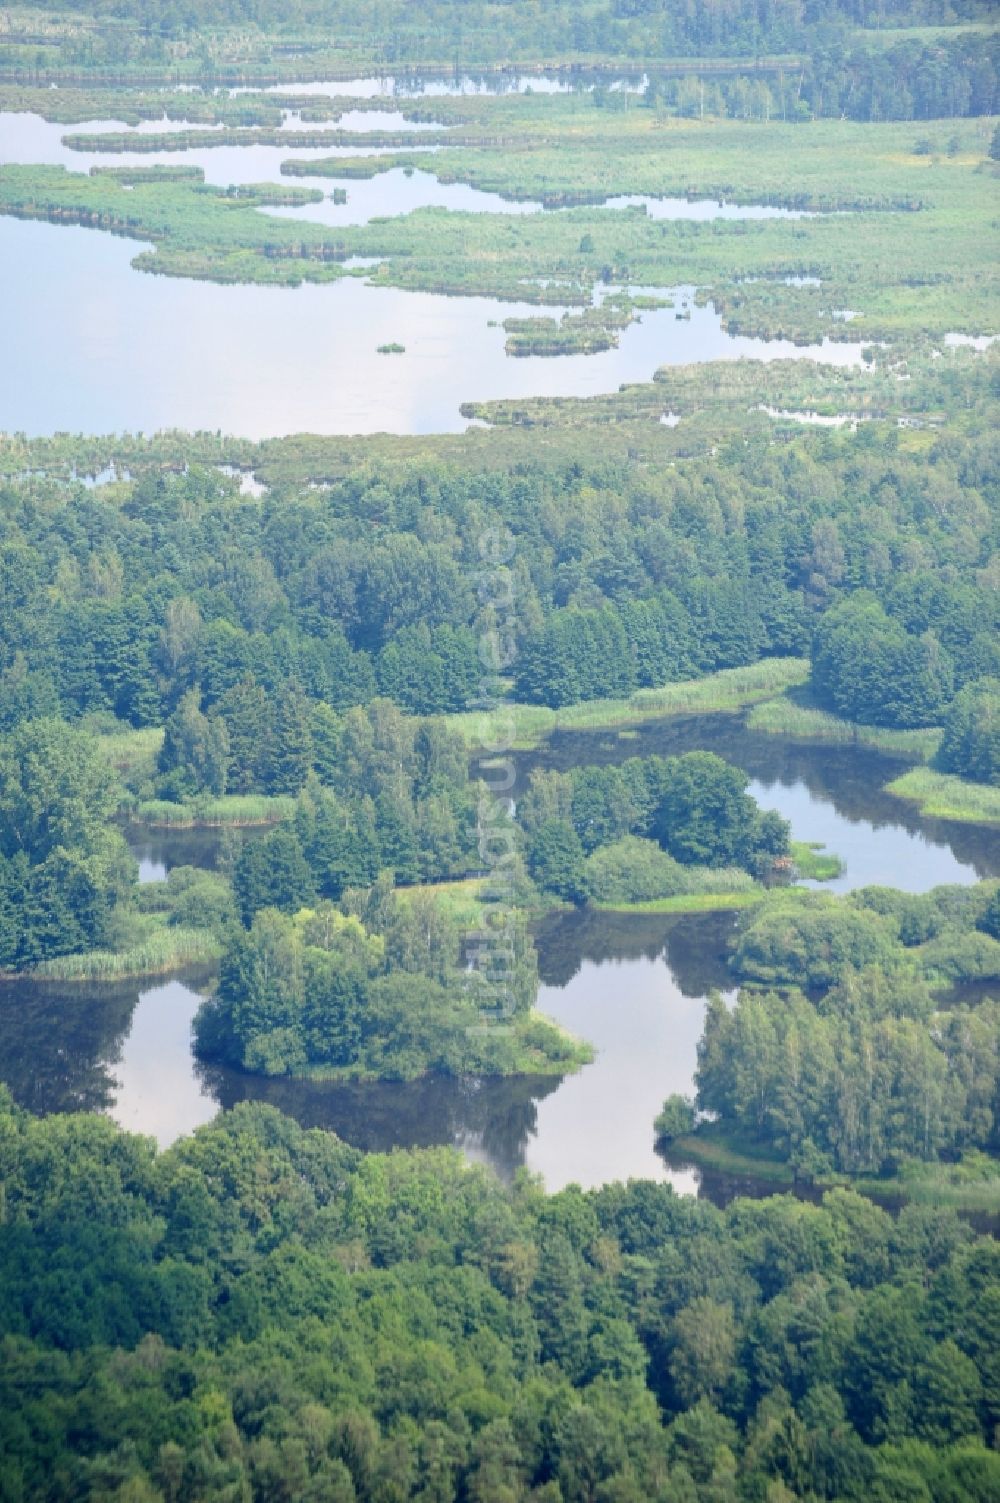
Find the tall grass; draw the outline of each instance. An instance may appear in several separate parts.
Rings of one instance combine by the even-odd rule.
[[[115,769],[127,777],[139,772],[152,774],[163,741],[164,731],[160,726],[137,729],[124,726],[120,730],[98,734],[95,739],[100,750]]]
[[[295,811],[295,799],[290,796],[226,795],[201,798],[182,804],[161,800],[148,800],[140,803],[132,816],[136,822],[154,826],[168,826],[178,828],[267,825],[292,817]]]
[[[647,914],[696,913],[735,910],[752,906],[764,901],[766,894],[763,888],[756,887],[740,891],[684,893],[663,898],[630,902],[622,901],[597,902],[590,905],[595,911],[634,914]]]
[[[807,658],[769,658],[749,666],[723,670],[700,679],[679,682],[652,689],[640,689],[627,698],[589,700],[557,709],[542,706],[517,703],[501,706],[496,713],[466,712],[445,717],[447,725],[458,732],[468,746],[475,748],[494,738],[500,727],[513,727],[513,749],[532,749],[555,730],[601,730],[676,714],[736,711],[760,699],[770,698],[806,681],[810,670]]]
[[[488,880],[479,876],[451,881],[420,884],[397,888],[397,896],[405,903],[418,894],[429,894],[433,896],[440,911],[458,923],[471,927],[478,925],[482,920],[482,896]]]
[[[754,706],[748,717],[748,729],[789,738],[868,746],[916,761],[927,761],[934,755],[940,742],[941,732],[939,728],[908,730],[894,730],[857,724],[811,706],[797,703],[785,695]]]
[[[838,855],[826,852],[822,842],[793,841],[790,845],[790,854],[795,867],[796,874],[799,879],[822,881],[832,880],[843,874],[844,862]]]
[[[1000,787],[993,787],[968,781],[924,767],[911,770],[889,784],[887,791],[897,796],[917,803],[922,813],[929,816],[975,823],[1000,824]]]
[[[221,945],[210,930],[177,927],[152,929],[144,938],[121,950],[97,950],[57,958],[43,962],[31,971],[32,977],[42,980],[63,981],[111,981],[141,976],[162,974],[191,965],[216,963],[221,955]]]

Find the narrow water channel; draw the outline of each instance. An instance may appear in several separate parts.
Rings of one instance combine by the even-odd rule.
[[[190,1025],[209,975],[104,987],[66,987],[19,984],[0,988],[0,1076],[23,1104],[35,1111],[104,1109],[129,1128],[150,1133],[165,1145],[241,1099],[266,1100],[307,1125],[327,1127],[359,1147],[374,1149],[449,1143],[508,1178],[521,1165],[542,1175],[549,1188],[635,1177],[668,1178],[680,1191],[695,1191],[700,1177],[689,1168],[669,1169],[654,1151],[652,1121],[667,1094],[691,1091],[706,995],[731,984],[724,957],[737,920],[734,915],[613,915],[584,911],[553,915],[537,929],[542,1009],[595,1046],[595,1062],[568,1078],[480,1082],[433,1078],[408,1084],[342,1085],[258,1078],[199,1064],[190,1053]],[[898,764],[864,748],[794,743],[746,732],[738,715],[680,717],[641,726],[626,735],[568,732],[519,760],[522,779],[537,765],[561,766],[707,747],[748,769],[760,801],[792,819],[795,836],[823,840],[848,862],[839,890],[879,881],[914,890],[1000,873],[1000,845],[993,830],[929,819],[881,790]],[[164,830],[130,836],[148,880],[179,864],[212,865],[219,845],[217,832]],[[723,1197],[734,1187],[706,1179],[701,1189]]]

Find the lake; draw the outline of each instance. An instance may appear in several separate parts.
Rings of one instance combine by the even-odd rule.
[[[618,348],[591,355],[508,357],[502,320],[565,310],[485,297],[449,297],[368,285],[353,277],[331,285],[288,288],[229,286],[136,273],[129,264],[142,245],[97,231],[3,218],[0,222],[0,271],[5,287],[5,359],[0,380],[0,428],[37,436],[62,431],[153,431],[168,427],[213,430],[259,440],[304,431],[324,434],[461,432],[468,426],[459,409],[465,401],[604,395],[651,378],[657,367],[714,360],[808,358],[835,365],[858,365],[862,347],[858,342],[825,340],[809,347],[726,334],[714,306],[694,307],[693,288],[672,289],[691,304],[682,320],[668,308],[649,311],[621,334]],[[202,166],[209,182],[224,185],[277,180],[285,158],[355,155],[354,147],[291,150],[282,146],[224,146],[141,155],[74,152],[62,144],[64,134],[122,129],[112,119],[70,127],[30,114],[0,113],[0,161],[61,165],[84,174],[93,165],[179,163]],[[349,182],[347,204],[334,204],[330,191],[319,204],[261,212],[345,227],[430,208],[459,212],[525,214],[543,211],[540,202],[515,203],[461,183],[443,184],[429,171],[395,167],[383,175]],[[640,209],[653,217],[699,220],[797,217],[797,211],[708,200],[633,197],[609,201],[606,212]],[[347,111],[343,128],[399,127],[398,111]],[[392,94],[393,81],[354,80],[361,98],[372,84]],[[466,83],[438,79],[426,92],[462,91]],[[138,136],[164,128],[166,121],[145,122],[131,130]],[[379,345],[404,344],[404,356],[379,355]],[[504,79],[502,87],[537,86],[540,80]]]
[[[668,1093],[690,1093],[707,992],[732,985],[724,959],[736,915],[615,915],[583,911],[553,915],[537,928],[542,1010],[596,1046],[596,1060],[573,1077],[475,1082],[432,1078],[408,1084],[332,1084],[262,1079],[199,1064],[190,1053],[190,1027],[207,974],[107,987],[16,984],[0,988],[0,1075],[31,1110],[106,1109],[122,1124],[168,1143],[241,1099],[264,1099],[307,1125],[329,1127],[357,1146],[371,1149],[449,1143],[508,1178],[522,1164],[542,1176],[549,1188],[637,1177],[667,1179],[688,1193],[700,1183],[695,1170],[668,1167],[654,1151],[652,1121]],[[795,837],[821,840],[847,860],[846,872],[829,887],[842,891],[876,881],[914,890],[1000,873],[1000,847],[995,830],[931,819],[880,790],[899,764],[866,748],[788,742],[746,731],[738,715],[711,715],[650,722],[627,733],[562,733],[518,761],[521,780],[536,766],[564,766],[707,747],[747,767],[760,802],[792,819]],[[149,879],[178,864],[213,864],[218,845],[217,831],[130,831],[129,839]],[[710,1184],[711,1193],[729,1194],[732,1187]]]
[[[456,75],[437,77],[387,74],[340,80],[318,80],[305,83],[277,83],[260,90],[248,85],[227,90],[231,96],[255,92],[281,95],[285,94],[364,98],[423,98],[524,93],[559,94],[602,87],[612,92],[644,93],[649,80],[645,74],[611,78],[585,70],[574,70],[568,74],[495,72],[479,75]]]
[[[231,286],[138,273],[129,264],[139,245],[95,230],[4,218],[0,220],[0,273],[5,291],[4,354],[0,386],[2,428],[26,433],[152,431],[170,427],[215,430],[257,440],[305,431],[326,434],[461,432],[468,426],[459,409],[466,400],[611,394],[623,384],[648,381],[658,367],[711,360],[811,358],[842,366],[859,362],[861,345],[827,341],[811,348],[726,334],[714,306],[694,307],[691,289],[673,289],[673,296],[689,299],[690,318],[678,319],[670,308],[649,311],[622,332],[618,348],[593,355],[507,357],[501,320],[561,311],[482,297],[451,297],[365,285],[355,278],[293,289],[244,285]],[[403,343],[404,355],[379,355],[378,345]]]

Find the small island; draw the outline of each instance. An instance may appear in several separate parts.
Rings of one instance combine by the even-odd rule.
[[[327,1079],[411,1080],[427,1074],[486,1076],[565,1074],[591,1059],[591,1051],[534,1009],[538,983],[534,946],[522,916],[517,916],[506,934],[497,936],[497,954],[509,942],[514,963],[496,977],[468,965],[468,932],[460,909],[450,909],[432,892],[397,893],[384,875],[372,889],[347,895],[347,913],[326,901],[290,916],[268,908],[257,913],[248,931],[236,932],[222,961],[218,991],[202,1005],[195,1023],[196,1048],[201,1056],[251,1073]]]

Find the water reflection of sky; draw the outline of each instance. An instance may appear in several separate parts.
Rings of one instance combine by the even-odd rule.
[[[827,851],[840,856],[846,865],[842,876],[829,882],[806,884],[834,892],[845,892],[869,885],[885,885],[912,892],[926,891],[931,885],[975,883],[979,878],[974,866],[958,858],[944,840],[934,840],[922,830],[911,830],[890,821],[875,824],[871,820],[846,816],[831,802],[817,798],[801,780],[789,784],[753,780],[748,790],[764,809],[775,809],[791,822],[793,838],[821,843]]]
[[[459,432],[467,425],[459,410],[464,401],[553,396],[591,396],[650,379],[658,366],[745,357],[769,359],[811,355],[839,365],[858,360],[860,346],[842,343],[809,348],[725,334],[712,306],[689,308],[690,318],[678,319],[670,308],[648,312],[622,332],[618,348],[590,356],[509,358],[504,351],[503,318],[543,313],[536,305],[363,286],[355,279],[291,289],[242,285],[230,286],[137,273],[129,267],[138,245],[89,229],[0,218],[0,271],[5,291],[5,357],[0,375],[2,427],[34,435],[59,431],[94,432],[217,429],[254,439],[304,432],[334,434]],[[405,355],[380,356],[378,345],[403,343]]]
[[[141,993],[120,1058],[110,1069],[116,1083],[112,1116],[127,1130],[150,1134],[164,1147],[217,1114],[218,1104],[205,1089],[197,1073],[191,1053],[191,1023],[201,999],[191,988],[174,979]]]
[[[706,992],[729,984],[724,958],[734,916],[720,913],[689,917],[617,916],[585,911],[553,916],[540,930],[541,1009],[595,1047],[595,1062],[561,1082],[491,1081],[477,1087],[449,1080],[345,1086],[258,1078],[198,1068],[191,1054],[190,1027],[201,997],[181,980],[135,986],[129,1000],[120,989],[61,997],[57,991],[26,987],[0,991],[0,1074],[35,1111],[106,1105],[117,1121],[167,1144],[241,1099],[264,1099],[309,1126],[324,1126],[365,1148],[446,1142],[508,1176],[522,1162],[554,1189],[574,1181],[588,1186],[631,1177],[667,1178],[683,1193],[696,1188],[694,1172],[668,1169],[654,1152],[652,1123],[667,1094],[691,1093]],[[921,891],[943,882],[976,880],[975,868],[946,844],[948,830],[964,855],[963,831],[926,820],[880,790],[873,754],[862,749],[798,745],[746,733],[729,717],[688,717],[642,728],[638,742],[605,736],[561,737],[552,748],[561,763],[573,744],[581,760],[709,743],[757,772],[750,792],[791,820],[795,837],[821,841],[848,861],[841,890],[875,881]],[[132,847],[151,869],[213,860],[214,847],[187,831],[157,831],[141,836]]]
[[[697,1184],[693,1170],[670,1171],[655,1151],[652,1124],[669,1093],[690,1093],[704,1014],[704,998],[684,997],[665,958],[586,961],[565,987],[541,987],[538,1008],[595,1046],[596,1060],[579,1073],[565,1079],[558,1090],[539,1103],[537,1129],[527,1146],[526,1166],[541,1174],[550,1190],[575,1182],[587,1188],[624,1177],[670,1179],[678,1190],[694,1193]]]

